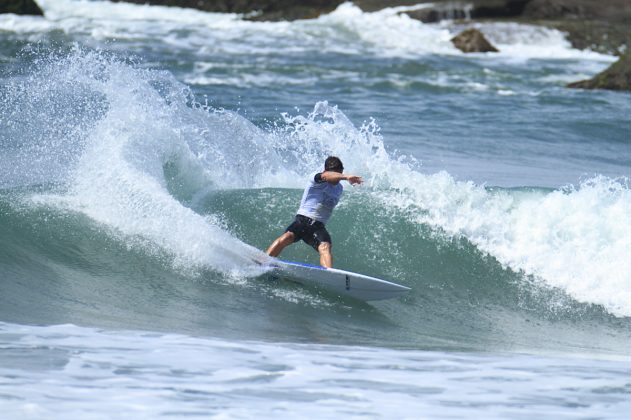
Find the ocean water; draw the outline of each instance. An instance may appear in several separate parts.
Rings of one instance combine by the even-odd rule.
[[[0,404],[4,418],[277,418],[627,418],[631,405],[631,185],[631,95],[618,92],[568,90],[564,84],[594,75],[615,61],[615,57],[572,49],[562,33],[538,27],[505,23],[464,24],[455,22],[427,25],[400,14],[404,7],[365,14],[349,3],[315,20],[270,23],[246,21],[239,15],[205,13],[193,10],[81,0],[38,0],[46,17],[0,16]],[[349,172],[364,176],[364,186],[349,187],[328,226],[333,237],[335,266],[396,281],[413,289],[404,298],[367,304],[287,282],[271,281],[253,261],[291,221],[308,178],[330,153],[340,156]],[[449,38],[466,26],[478,26],[501,53],[464,55],[451,46]],[[283,258],[317,264],[317,254],[302,243],[285,250]]]

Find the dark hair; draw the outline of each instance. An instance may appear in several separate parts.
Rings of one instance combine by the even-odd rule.
[[[327,171],[334,171],[342,173],[344,169],[342,162],[338,157],[332,156],[330,156],[326,158],[324,167],[326,172]]]

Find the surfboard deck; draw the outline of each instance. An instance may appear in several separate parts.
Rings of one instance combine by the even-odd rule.
[[[273,277],[286,279],[310,286],[325,289],[340,295],[348,296],[365,301],[381,300],[395,298],[403,295],[411,289],[405,286],[373,277],[344,270],[323,267],[309,264],[279,260],[275,260],[269,264],[273,268],[270,273]]]

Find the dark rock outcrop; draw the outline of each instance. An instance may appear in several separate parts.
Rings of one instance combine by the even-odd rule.
[[[601,73],[589,80],[586,80],[569,84],[568,87],[572,88],[589,89],[601,89],[618,90],[631,91],[631,54],[627,54],[620,57],[618,61]]]
[[[610,22],[616,22],[631,23],[631,1],[627,0],[530,0],[523,11],[523,17],[533,19],[575,19],[604,20]]]
[[[484,36],[478,29],[468,29],[451,39],[451,40],[455,47],[466,53],[483,52],[499,52]]]
[[[629,24],[611,22],[596,20],[569,19],[567,20],[528,20],[526,23],[536,24],[560,30],[566,34],[568,39],[574,48],[581,50],[589,49],[606,54],[620,55],[631,46],[631,19]]]
[[[322,14],[333,11],[343,0],[262,0],[111,0],[117,2],[127,2],[131,3],[192,8],[209,12],[251,14],[247,19],[254,20],[266,20],[271,21],[305,19],[315,18]]]
[[[431,7],[423,11],[422,15],[426,14],[431,10],[435,10],[439,14],[449,8],[454,13],[460,14],[469,10],[471,19],[519,18],[545,20],[560,20],[574,19],[601,20],[609,22],[631,23],[631,1],[627,0],[432,0],[418,0],[414,2],[390,0],[353,0],[356,4],[364,10],[369,11],[377,10],[381,8],[414,3],[432,3]]]
[[[525,7],[521,18],[528,23],[533,23],[557,29],[567,33],[568,39],[576,49],[590,49],[609,54],[620,54],[630,47],[629,38],[631,34],[631,1],[627,0],[531,0]]]
[[[20,15],[35,15],[42,16],[43,14],[42,10],[39,7],[33,0],[2,0],[0,3],[0,13],[12,13]]]

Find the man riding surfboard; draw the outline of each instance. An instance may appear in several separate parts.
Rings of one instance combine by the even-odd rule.
[[[340,159],[334,156],[330,156],[325,159],[324,171],[315,174],[304,191],[301,202],[294,221],[287,228],[285,232],[272,243],[266,251],[268,255],[275,257],[279,255],[285,247],[298,241],[302,240],[314,248],[320,255],[320,265],[327,268],[332,268],[331,238],[325,226],[331,216],[333,210],[338,203],[343,193],[343,188],[340,182],[346,181],[353,185],[363,184],[363,179],[359,176],[342,173],[345,169]]]

